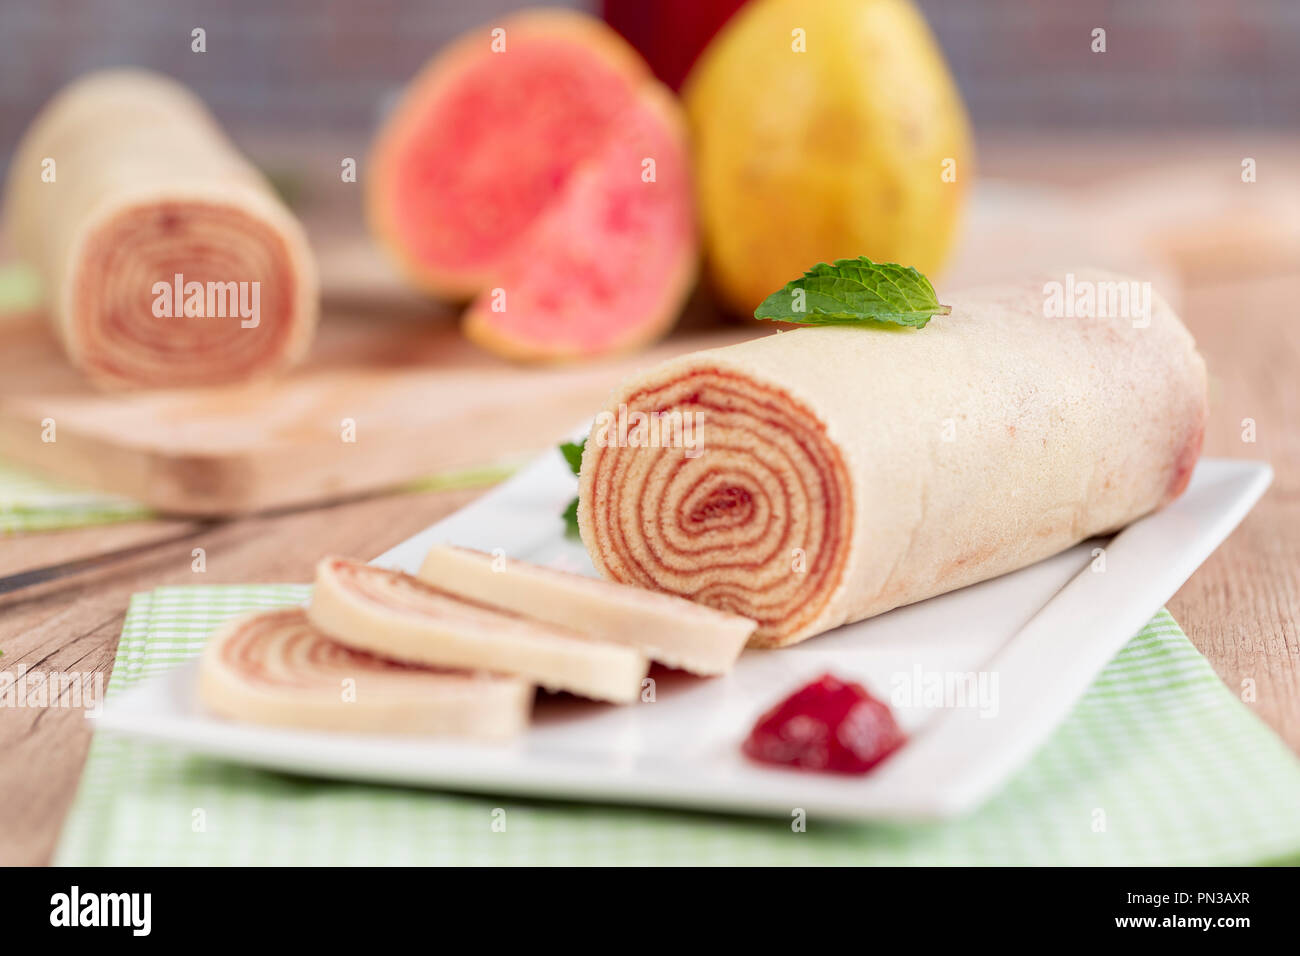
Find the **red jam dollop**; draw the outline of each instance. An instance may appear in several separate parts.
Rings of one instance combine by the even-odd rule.
[[[860,684],[842,681],[830,674],[824,674],[775,706],[760,718],[742,747],[744,753],[756,761],[811,770],[847,774],[865,774],[905,742],[906,738],[898,726],[888,706],[874,697]]]

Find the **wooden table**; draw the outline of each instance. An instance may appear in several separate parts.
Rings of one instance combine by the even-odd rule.
[[[1283,256],[1257,269],[1199,269],[1186,280],[1181,311],[1210,365],[1212,414],[1205,451],[1207,455],[1266,459],[1276,468],[1275,484],[1245,522],[1168,604],[1174,616],[1234,694],[1253,681],[1252,710],[1300,753],[1300,385],[1300,325],[1295,316],[1300,297],[1300,260]],[[327,552],[372,557],[472,500],[480,492],[460,491],[377,497],[314,509],[208,525],[164,520],[0,539],[0,574],[152,542],[156,545],[87,573],[0,598],[0,646],[5,670],[25,663],[30,669],[109,673],[129,595],[161,585],[309,581],[316,558]],[[74,793],[91,737],[79,708],[0,709],[0,864],[40,864],[49,860]],[[984,153],[984,169],[1075,182],[1116,154],[1126,166],[1170,147],[1165,138],[1097,156],[1095,145],[1063,143],[1059,136],[1049,144],[1001,140],[997,150]],[[206,573],[192,572],[191,549],[206,549]],[[1255,443],[1243,441],[1244,419],[1255,421]]]

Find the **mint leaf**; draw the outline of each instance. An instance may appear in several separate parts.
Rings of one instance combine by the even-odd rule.
[[[565,442],[560,445],[560,450],[575,476],[579,475],[582,457],[587,438],[583,438],[581,442]],[[566,526],[565,530],[566,536],[575,538],[580,537],[577,516],[578,500],[576,496],[569,504],[562,515]]]
[[[564,511],[562,516],[565,522],[565,530],[566,536],[573,538],[580,538],[580,532],[577,515],[579,499],[575,496]]]
[[[755,318],[809,325],[889,324],[923,329],[934,314],[950,314],[950,307],[939,303],[930,281],[914,268],[891,263],[874,263],[866,257],[836,260],[833,264],[820,263],[766,299],[755,311]]]
[[[585,445],[587,439],[585,438],[580,442],[565,442],[560,445],[560,450],[575,476],[579,474],[580,470],[582,457]]]

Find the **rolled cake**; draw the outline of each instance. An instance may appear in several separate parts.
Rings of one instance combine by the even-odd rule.
[[[303,608],[291,608],[243,616],[220,628],[209,640],[201,662],[199,692],[204,705],[221,716],[256,723],[338,731],[442,735],[500,740],[516,735],[527,726],[534,693],[529,682],[513,677],[415,668],[354,650],[331,640],[310,625]]]
[[[190,386],[235,382],[283,369],[306,353],[318,314],[316,269],[300,225],[259,174],[232,146],[201,102],[180,84],[148,72],[121,70],[87,75],[64,90],[37,116],[15,153],[6,188],[7,228],[17,251],[39,270],[56,328],[71,361],[95,382],[105,387]]]
[[[1111,532],[1170,501],[1185,489],[1201,448],[1207,412],[1205,365],[1187,331],[1165,301],[1152,295],[1147,318],[1048,318],[1043,279],[950,296],[953,311],[922,330],[814,326],[680,357],[639,375],[618,389],[588,438],[581,469],[578,517],[583,539],[597,569],[611,579],[681,596],[759,621],[753,645],[782,647],[835,627],[1028,565],[1088,537]],[[1075,285],[1129,280],[1085,271],[1075,275]]]
[[[565,691],[598,700],[624,703],[636,701],[649,665],[643,654],[629,648],[590,640],[579,633],[492,608],[429,585],[409,575],[338,558],[324,558],[319,564],[308,617],[316,627],[344,645],[409,663],[514,674],[554,691]]]
[[[671,596],[459,547],[435,546],[429,552],[418,575],[425,582],[481,603],[577,631],[588,638],[629,646],[662,664],[703,675],[721,674],[732,666],[756,627],[753,621]]]

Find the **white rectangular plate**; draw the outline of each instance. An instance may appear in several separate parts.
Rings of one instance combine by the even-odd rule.
[[[1029,568],[840,629],[786,650],[746,652],[731,674],[709,680],[657,669],[654,702],[620,707],[561,697],[539,700],[534,726],[521,740],[502,746],[285,730],[233,723],[206,714],[195,700],[195,663],[129,690],[106,706],[97,724],[102,729],[175,744],[214,757],[310,775],[462,790],[787,815],[795,805],[821,817],[851,820],[946,818],[972,809],[996,791],[1051,733],[1102,668],[1241,521],[1272,480],[1270,466],[1252,461],[1202,460],[1185,495],[1163,510],[1131,525],[1109,542],[1088,542]],[[825,670],[861,682],[892,707],[911,740],[902,750],[864,777],[842,777],[760,766],[743,759],[739,746],[760,713]],[[560,456],[551,453],[468,507],[377,558],[376,564],[415,572],[432,543],[453,543],[594,574],[582,545],[564,537],[559,516],[577,486]],[[973,673],[996,677],[997,694],[972,707],[903,706],[895,692],[919,676]],[[1094,557],[1104,547],[1104,572]]]

